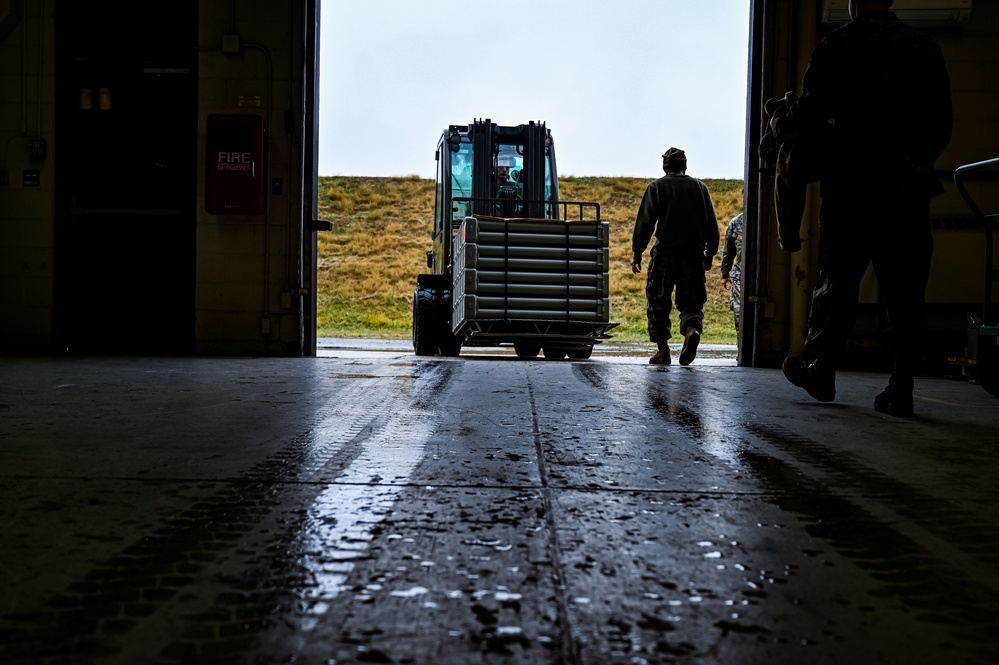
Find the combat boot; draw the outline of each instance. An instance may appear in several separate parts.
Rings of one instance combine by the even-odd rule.
[[[693,328],[689,328],[684,335],[685,339],[679,355],[679,363],[684,366],[688,365],[695,359],[697,349],[700,339],[700,332]]]
[[[912,376],[893,373],[886,388],[875,397],[874,405],[875,411],[898,417],[912,417],[914,412],[913,397],[914,380]]]
[[[671,364],[671,358],[669,346],[664,343],[649,360],[649,364],[656,365],[667,365]]]
[[[830,402],[835,399],[835,370],[831,363],[824,359],[819,358],[811,362],[807,362],[795,356],[790,356],[785,359],[782,367],[785,377],[793,384],[806,390],[810,396],[819,401]]]

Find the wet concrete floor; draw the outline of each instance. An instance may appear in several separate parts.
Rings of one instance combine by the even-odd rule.
[[[737,368],[726,357],[700,359],[690,366],[651,367],[639,356],[595,354],[590,361],[522,361],[508,355],[465,353],[458,359],[420,359],[405,351],[327,345],[318,359],[113,358],[0,357],[0,663],[227,663],[468,663],[999,663],[999,401],[968,382],[918,378],[915,419],[898,419],[873,412],[872,401],[886,377],[865,373],[841,373],[836,403],[819,404],[786,383],[779,370]]]

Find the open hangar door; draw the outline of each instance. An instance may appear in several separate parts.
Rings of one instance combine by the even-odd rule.
[[[304,149],[303,188],[303,223],[310,232],[303,234],[301,255],[302,281],[308,291],[303,300],[302,335],[303,342],[302,349],[305,355],[313,356],[317,355],[317,313],[318,303],[317,287],[318,249],[316,232],[331,229],[329,224],[318,219],[319,123],[320,45],[320,28],[321,0],[306,0],[305,15],[304,109],[305,115],[303,145]]]
[[[743,324],[739,363],[744,366],[779,367],[787,354],[802,352],[812,291],[818,277],[817,259],[819,184],[810,185],[802,228],[803,250],[790,255],[777,246],[772,177],[759,172],[759,144],[766,127],[762,104],[771,97],[781,97],[788,90],[798,91],[813,47],[828,32],[846,22],[846,0],[817,0],[805,3],[788,0],[753,0],[751,6],[747,100],[746,163],[746,234],[744,250]],[[895,1],[892,11],[928,34],[940,44],[949,68],[954,106],[954,135],[935,167],[945,193],[931,201],[935,248],[927,294],[925,350],[925,372],[947,372],[948,358],[964,353],[968,313],[981,312],[984,235],[954,186],[954,172],[959,166],[999,156],[999,122],[989,102],[999,96],[999,80],[989,75],[989,57],[999,36],[999,5],[974,0]],[[887,357],[881,335],[887,324],[874,276],[870,270],[862,287],[857,321],[841,366],[859,369],[886,369]],[[983,173],[969,186],[986,208],[999,209],[994,174]]]

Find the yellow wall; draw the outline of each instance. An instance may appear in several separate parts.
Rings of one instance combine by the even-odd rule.
[[[269,196],[265,216],[223,216],[207,214],[204,204],[204,159],[199,166],[197,253],[196,344],[198,353],[241,353],[296,354],[298,339],[297,255],[301,240],[297,230],[301,214],[301,131],[286,132],[285,112],[291,109],[297,122],[302,123],[302,12],[295,1],[259,3],[204,0],[201,12],[199,74],[199,154],[204,154],[206,117],[214,113],[250,113],[262,115],[267,126],[269,139],[267,190],[275,177],[283,182],[283,195]],[[223,35],[238,35],[239,52],[223,51]]]
[[[0,349],[11,348],[30,351],[49,350],[53,315],[53,269],[54,161],[57,156],[57,147],[53,138],[54,116],[53,87],[54,37],[51,2],[26,2],[10,0],[7,14],[0,16],[0,23],[18,6],[23,5],[23,18],[8,34],[0,33],[0,141],[0,167],[8,172],[9,182],[0,186]],[[28,158],[28,140],[40,137],[46,141],[46,157],[39,161]],[[24,170],[39,170],[39,187],[23,186]]]
[[[985,0],[975,0],[970,20],[957,29],[941,30],[933,34],[940,43],[949,67],[954,99],[955,116],[953,137],[950,145],[937,166],[943,169],[952,169],[960,165],[999,156],[999,40],[999,4]],[[941,201],[941,210],[963,210],[963,204],[949,197]],[[999,206],[999,197],[992,196],[992,208]],[[947,193],[953,193],[953,187]]]

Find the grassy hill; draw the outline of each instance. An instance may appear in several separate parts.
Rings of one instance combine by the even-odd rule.
[[[324,337],[410,338],[411,332],[412,299],[418,273],[425,272],[425,255],[431,245],[435,181],[416,177],[386,178],[334,176],[319,179],[320,218],[334,222],[334,231],[319,234],[318,275],[318,335]],[[611,223],[610,320],[621,324],[610,332],[616,340],[647,341],[645,310],[645,273],[635,276],[630,272],[631,235],[638,206],[649,179],[616,177],[567,177],[559,180],[561,199],[600,202],[602,219]],[[735,343],[735,335],[728,293],[722,289],[719,267],[720,252],[709,275],[704,342]],[[739,212],[742,180],[704,180],[712,195],[722,235],[729,220]],[[648,268],[647,252],[643,267]]]

